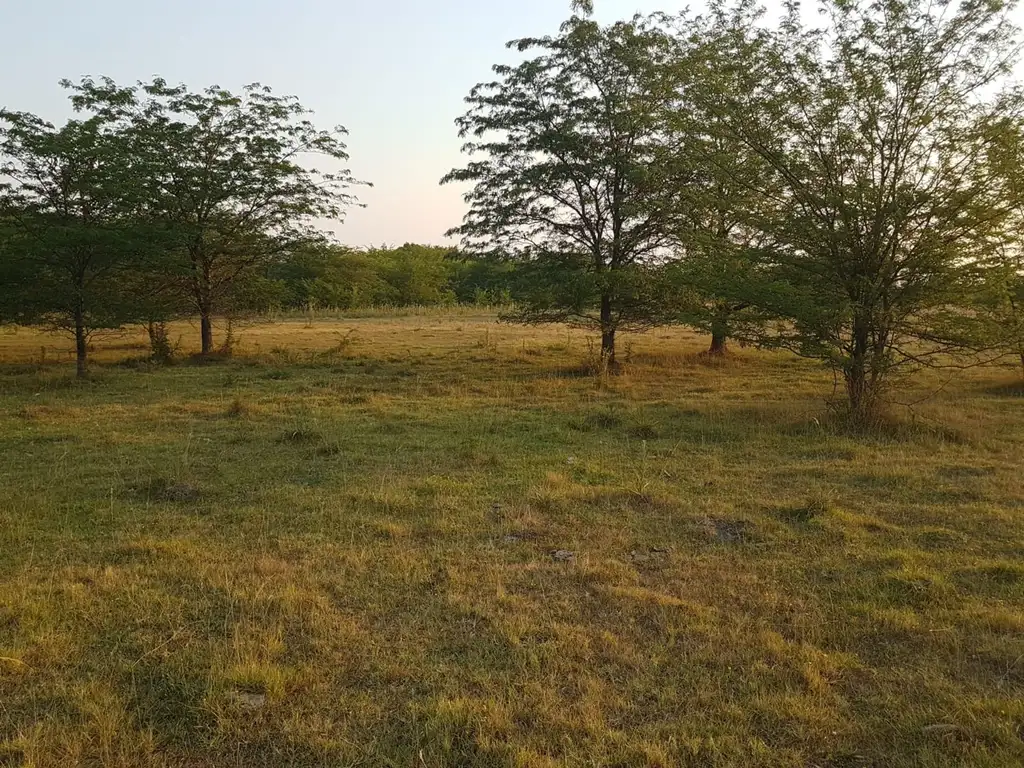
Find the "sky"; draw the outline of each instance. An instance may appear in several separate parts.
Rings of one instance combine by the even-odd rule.
[[[351,210],[336,232],[339,240],[352,246],[397,245],[407,242],[444,243],[444,231],[459,224],[465,209],[460,188],[437,184],[446,172],[464,162],[454,121],[464,110],[463,100],[473,85],[489,78],[492,64],[517,60],[503,45],[510,39],[556,33],[569,12],[568,0],[163,0],[0,0],[0,26],[6,33],[0,51],[0,107],[36,113],[55,123],[71,115],[67,95],[57,84],[63,78],[108,76],[125,85],[157,76],[198,89],[213,83],[233,91],[255,81],[272,87],[276,93],[297,96],[319,127],[346,126],[352,174],[375,185],[357,190],[365,208]],[[595,0],[597,20],[611,21],[640,12],[679,10],[664,0]]]

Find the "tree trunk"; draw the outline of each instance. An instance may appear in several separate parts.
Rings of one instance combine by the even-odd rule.
[[[601,349],[601,361],[610,370],[614,369],[617,364],[615,356],[615,341],[616,329],[613,318],[611,298],[607,295],[603,295],[601,302],[601,328],[602,332]]]
[[[192,273],[191,278],[193,297],[200,314],[201,326],[201,353],[204,357],[213,353],[213,329],[212,325],[213,311],[213,306],[211,280],[211,265],[204,252],[203,241],[199,239],[189,247]]]
[[[868,421],[868,398],[866,377],[862,362],[852,361],[847,365],[844,375],[846,383],[850,412],[854,422],[861,423]]]
[[[87,336],[84,319],[84,314],[80,307],[75,312],[75,328],[76,360],[77,378],[85,378],[87,374],[87,358],[88,354],[87,343]]]
[[[212,318],[210,310],[208,306],[204,306],[201,310],[201,326],[202,352],[203,356],[212,354],[213,350],[213,337]]]
[[[851,418],[859,426],[868,426],[877,418],[878,394],[877,388],[879,383],[876,377],[869,376],[870,352],[870,323],[864,318],[855,317],[853,327],[853,344],[852,353],[844,368],[844,376],[846,384]]]
[[[727,352],[728,324],[724,317],[719,316],[714,318],[711,325],[712,337],[711,344],[707,354],[717,356],[723,355]]]

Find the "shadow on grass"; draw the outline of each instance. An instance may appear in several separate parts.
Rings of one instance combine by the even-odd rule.
[[[216,722],[212,714],[202,706],[207,687],[206,680],[198,675],[184,675],[178,670],[173,671],[158,663],[144,663],[132,669],[126,681],[127,687],[131,692],[130,708],[141,724],[156,733],[162,742],[177,746],[182,746],[204,740],[215,730]]]
[[[986,394],[999,397],[1024,397],[1024,379],[996,384],[998,385],[990,386],[982,390]]]
[[[600,376],[593,365],[583,362],[572,365],[565,365],[550,369],[542,369],[538,370],[531,375],[527,374],[527,378],[579,380],[590,379],[598,380]]]
[[[811,418],[779,420],[778,427],[782,433],[794,437],[809,437],[813,435],[850,439],[860,442],[907,443],[937,442],[968,446],[975,442],[976,436],[967,431],[948,424],[923,420],[919,418],[906,419],[892,412],[883,415],[868,424],[858,422],[842,411],[824,412]]]

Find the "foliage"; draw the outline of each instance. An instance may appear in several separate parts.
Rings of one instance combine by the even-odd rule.
[[[716,63],[704,60],[708,50],[697,41],[681,37],[676,59],[672,63],[678,78],[678,98],[670,114],[667,141],[685,169],[687,183],[679,188],[677,199],[665,202],[679,207],[674,258],[664,269],[664,279],[677,290],[677,301],[665,305],[666,319],[691,326],[712,335],[710,354],[725,353],[728,338],[735,336],[746,342],[763,342],[767,315],[763,310],[765,295],[784,288],[774,283],[763,266],[763,256],[773,245],[764,223],[772,220],[780,191],[778,181],[769,164],[723,124],[716,112],[707,105],[715,84],[706,71]],[[695,24],[683,15],[678,25],[686,31]]]
[[[1000,185],[1000,196],[1009,206],[1010,212],[1005,224],[1005,231],[999,246],[989,261],[984,288],[977,306],[981,316],[990,323],[991,336],[994,346],[1017,357],[1024,376],[1024,118],[1019,113],[1009,115],[994,126],[988,160]]]
[[[419,305],[424,306],[451,303],[456,298],[448,286],[453,266],[449,258],[452,249],[413,244],[409,243],[397,248],[385,248],[370,250],[366,256],[376,264],[381,278],[391,287],[391,300],[399,306]]]
[[[347,309],[355,307],[388,303],[391,289],[378,273],[376,266],[364,252],[328,243],[320,243],[301,248],[289,254],[287,258],[269,270],[268,275],[282,285],[282,305],[294,308],[315,306]]]
[[[463,257],[451,248],[408,243],[396,248],[383,246],[366,250],[360,250],[324,243],[297,250],[267,271],[267,276],[280,284],[281,305],[296,308],[312,306],[347,309],[381,306],[433,306],[454,303],[485,305],[506,305],[511,301],[513,284],[516,278],[512,265],[487,260]]]
[[[824,27],[815,30],[803,24],[798,4],[792,3],[777,30],[762,27],[752,6],[716,7],[707,39],[705,107],[717,116],[716,126],[748,147],[775,173],[782,192],[772,216],[761,223],[774,246],[767,267],[794,290],[768,300],[767,308],[788,320],[776,341],[794,350],[832,363],[844,378],[851,412],[861,422],[874,419],[894,372],[943,360],[977,346],[969,304],[980,278],[979,270],[992,251],[1006,206],[994,193],[993,175],[984,161],[992,122],[1000,116],[1005,100],[992,95],[1009,71],[1015,50],[1005,2],[937,5],[918,0],[822,1]]]
[[[605,27],[575,14],[556,37],[526,38],[508,44],[521,52],[537,50],[540,54],[517,65],[495,66],[496,80],[476,86],[468,97],[469,111],[457,121],[462,137],[471,137],[464,150],[473,158],[465,167],[451,171],[442,182],[473,184],[465,199],[470,206],[463,225],[453,230],[469,253],[498,252],[524,264],[519,320],[530,322],[560,321],[601,329],[604,360],[614,364],[616,330],[645,328],[654,323],[648,266],[662,256],[677,217],[677,208],[663,204],[680,184],[672,156],[663,151],[664,106],[672,99],[671,40],[654,21],[639,18]]]
[[[450,287],[457,301],[462,304],[473,304],[479,306],[509,306],[518,294],[516,287],[518,277],[516,264],[505,260],[489,258],[450,257],[452,268]]]
[[[145,318],[151,293],[142,276],[151,256],[162,248],[158,233],[138,215],[137,180],[130,165],[123,162],[125,145],[104,119],[71,120],[59,129],[31,114],[3,110],[0,114],[0,276],[3,286],[0,317],[21,323],[42,323],[75,336],[79,376],[86,374],[89,337],[98,330],[115,328]]]
[[[196,92],[157,79],[134,87],[122,87],[107,78],[97,82],[88,78],[77,84],[65,83],[72,91],[75,108],[114,121],[133,141],[134,159],[145,171],[149,210],[177,234],[184,263],[178,272],[201,319],[203,353],[212,352],[212,315],[227,305],[245,303],[252,297],[232,296],[238,286],[253,287],[242,279],[278,261],[291,250],[324,237],[314,226],[318,219],[342,219],[346,209],[358,201],[348,190],[358,183],[346,169],[326,172],[302,164],[315,155],[329,162],[348,160],[342,126],[326,131],[315,128],[298,99],[274,95],[270,88],[256,84],[245,87],[240,96],[215,86]]]

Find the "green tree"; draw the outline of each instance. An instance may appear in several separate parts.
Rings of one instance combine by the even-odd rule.
[[[150,265],[150,258],[162,248],[159,234],[139,216],[138,184],[125,142],[102,117],[69,121],[59,129],[31,114],[0,110],[0,219],[3,223],[0,281],[3,285],[0,316],[21,323],[45,323],[53,329],[70,333],[75,341],[78,376],[86,376],[89,338],[94,332],[145,319],[153,297],[142,276]]]
[[[451,303],[456,299],[449,285],[454,265],[449,259],[452,249],[408,243],[400,247],[371,250],[368,255],[378,266],[380,276],[391,287],[392,301],[399,306],[426,306]]]
[[[1016,357],[1024,379],[1024,255],[1019,241],[1007,243],[1000,255],[991,265],[987,283],[989,288],[979,306],[994,324],[992,331],[993,345]]]
[[[366,252],[330,243],[321,243],[295,251],[282,263],[273,267],[269,274],[285,286],[286,302],[290,307],[306,307],[313,306],[345,309],[392,303],[394,299],[394,290],[382,276],[380,265]]]
[[[1019,111],[992,125],[992,141],[988,158],[996,178],[1001,184],[1000,193],[1010,209],[1000,246],[989,261],[984,290],[979,303],[982,318],[988,321],[994,346],[1015,356],[1019,361],[1024,376],[1024,118]],[[1016,93],[1008,111],[1020,106]]]
[[[452,257],[453,269],[450,284],[457,301],[461,304],[473,304],[483,306],[506,306],[512,303],[515,297],[516,265],[508,261],[491,258],[468,258],[459,254]]]
[[[752,343],[763,341],[767,315],[761,308],[765,294],[780,290],[762,264],[762,256],[772,248],[764,223],[773,219],[779,191],[772,169],[740,140],[716,125],[718,118],[692,96],[706,87],[699,57],[706,53],[699,47],[681,46],[675,66],[679,73],[680,97],[671,115],[669,143],[687,169],[687,183],[679,188],[676,203],[680,208],[675,256],[664,270],[664,276],[674,291],[675,300],[666,305],[667,319],[698,328],[711,336],[709,355],[723,355],[727,350],[728,340],[733,337]]]
[[[462,137],[472,137],[464,150],[473,158],[466,167],[451,171],[441,182],[473,184],[466,196],[470,209],[462,225],[449,233],[461,236],[465,252],[476,255],[499,252],[523,264],[518,320],[526,322],[565,322],[600,330],[602,358],[614,367],[616,334],[618,330],[644,328],[657,321],[650,266],[666,255],[679,213],[676,205],[667,205],[682,182],[664,143],[664,110],[674,97],[673,43],[654,20],[635,19],[605,27],[576,13],[563,26],[559,36],[516,40],[509,47],[540,53],[516,66],[494,66],[496,80],[476,86],[468,97],[469,111],[457,121]],[[576,3],[577,10],[590,11],[589,3]]]
[[[1011,6],[1005,2],[936,4],[918,0],[821,0],[822,27],[811,30],[802,22],[798,3],[791,3],[778,30],[764,28],[751,5],[713,9],[713,32],[707,35],[704,108],[716,116],[716,128],[742,143],[773,171],[781,188],[774,220],[762,223],[775,249],[762,266],[793,289],[766,299],[766,310],[791,320],[780,328],[778,344],[831,363],[843,375],[851,414],[860,423],[876,419],[895,372],[938,363],[978,346],[969,303],[976,293],[980,267],[990,256],[1008,207],[996,194],[992,171],[984,161],[992,123],[1006,106],[995,94],[1012,65],[1016,49],[1007,15]]]
[[[113,120],[134,138],[135,161],[145,168],[150,210],[178,235],[184,268],[185,286],[201,322],[203,354],[213,351],[213,318],[220,308],[233,302],[232,293],[248,275],[264,271],[296,248],[322,239],[316,221],[342,219],[347,208],[359,202],[348,190],[358,183],[346,169],[325,173],[307,164],[315,156],[330,163],[347,161],[343,127],[320,131],[309,119],[310,112],[293,97],[276,96],[267,86],[249,85],[238,95],[215,86],[197,92],[159,80],[123,88],[107,78],[98,82],[87,78],[76,84],[64,83],[73,90],[75,108]]]

